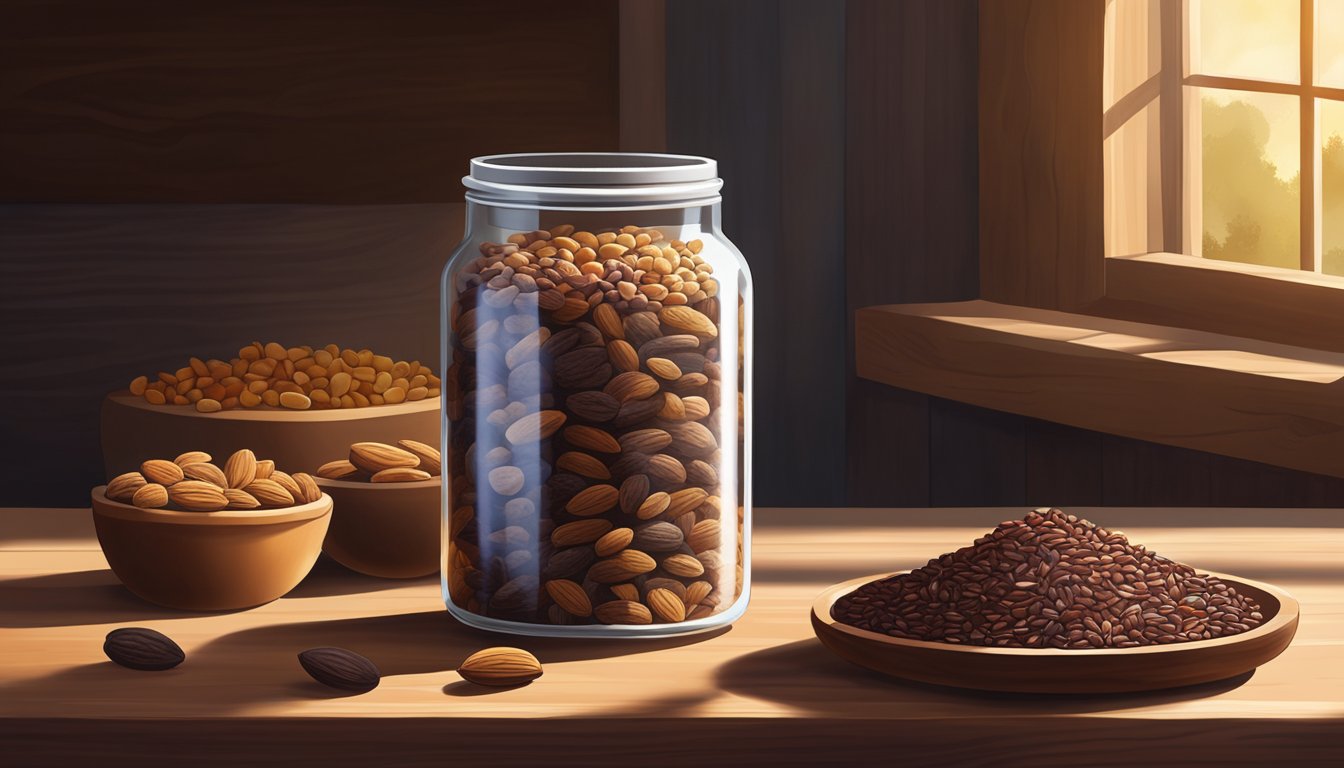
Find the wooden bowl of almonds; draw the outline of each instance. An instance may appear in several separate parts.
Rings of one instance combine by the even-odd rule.
[[[297,586],[316,563],[331,517],[332,501],[307,473],[288,474],[275,468],[274,461],[258,460],[250,449],[234,452],[221,467],[213,463],[210,455],[196,450],[174,458],[143,461],[139,470],[124,473],[92,491],[92,511],[98,539],[111,569],[129,590],[149,602],[171,608],[195,611],[222,611],[248,608],[271,602]]]
[[[368,441],[351,444],[347,457],[321,465],[315,472],[317,485],[334,499],[335,509],[322,551],[351,570],[381,578],[417,578],[438,572],[440,563],[441,485],[440,450],[415,440],[401,439],[392,444]]]

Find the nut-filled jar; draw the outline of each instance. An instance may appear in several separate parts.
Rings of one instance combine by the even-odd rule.
[[[467,234],[443,271],[442,310],[444,508],[443,587],[448,610],[463,623],[490,630],[553,636],[654,636],[705,630],[730,623],[746,609],[750,575],[751,281],[746,261],[720,229],[720,187],[714,160],[652,153],[501,154],[473,159],[467,186]]]

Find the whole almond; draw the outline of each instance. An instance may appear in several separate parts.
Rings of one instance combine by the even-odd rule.
[[[188,511],[201,512],[211,512],[221,510],[228,506],[228,500],[222,489],[212,483],[196,480],[182,480],[167,488],[168,497],[172,504]]]
[[[661,398],[655,396],[642,399],[632,399],[621,404],[620,409],[612,423],[617,427],[626,427],[643,423],[654,417],[662,408],[663,402]]]
[[[667,484],[677,484],[684,483],[686,479],[686,472],[684,466],[675,458],[666,454],[657,454],[648,458],[647,465],[647,472],[652,478]]]
[[[672,575],[688,578],[697,577],[704,573],[704,567],[700,560],[691,555],[679,553],[670,556],[663,560],[661,564],[662,568]]]
[[[685,465],[688,481],[700,486],[711,487],[718,484],[718,473],[712,464],[702,460],[696,459]]]
[[[398,441],[398,446],[418,457],[420,463],[417,467],[433,475],[441,475],[441,454],[439,449],[414,440],[403,439]]]
[[[606,384],[603,391],[621,403],[632,400],[641,400],[651,397],[659,391],[660,386],[656,379],[640,371],[628,371],[617,375]]]
[[[713,321],[692,307],[683,305],[670,305],[663,308],[659,314],[659,319],[663,325],[681,331],[685,331],[710,338],[718,336],[718,330]]]
[[[251,510],[260,508],[261,504],[255,497],[245,491],[240,489],[227,488],[222,490],[228,502],[227,509],[240,510]]]
[[[643,552],[633,549],[627,549],[611,557],[598,561],[588,570],[588,578],[593,581],[604,584],[618,583],[630,580],[654,570],[657,566],[653,558]]]
[[[652,357],[645,361],[646,365],[653,374],[659,378],[670,381],[676,380],[682,376],[682,370],[672,361],[666,358]]]
[[[619,496],[619,505],[625,514],[636,514],[640,507],[648,497],[650,489],[649,477],[642,474],[632,474],[620,485]]]
[[[656,617],[665,622],[672,623],[677,623],[685,620],[685,605],[682,599],[668,589],[657,588],[649,591],[646,600],[648,606]]]
[[[223,470],[227,480],[228,487],[235,488],[244,488],[256,480],[257,459],[254,453],[248,449],[241,449],[230,456],[226,461]]]
[[[625,334],[621,317],[614,307],[607,303],[603,303],[594,308],[592,314],[594,324],[609,338],[623,340]]]
[[[107,498],[117,501],[130,502],[136,491],[148,483],[140,472],[133,472],[122,473],[109,481],[104,493]]]
[[[505,465],[491,469],[487,476],[489,484],[496,493],[506,496],[511,496],[518,493],[522,488],[525,482],[525,475],[519,467]]]
[[[674,393],[668,392],[663,392],[664,399],[662,408],[658,412],[658,417],[667,421],[671,421],[675,422],[685,420],[687,416],[685,405],[680,397]]]
[[[686,587],[684,598],[685,605],[689,608],[693,607],[704,601],[713,590],[712,585],[706,581],[696,581]]]
[[[661,329],[657,314],[651,312],[643,311],[629,314],[623,320],[624,338],[637,348],[663,335]]]
[[[161,508],[167,505],[169,501],[168,489],[163,485],[156,483],[147,483],[136,490],[130,501],[134,506],[142,508]]]
[[[166,486],[170,486],[182,480],[184,476],[181,467],[170,461],[159,459],[153,459],[143,462],[140,469],[145,481]]]
[[[571,395],[565,399],[565,407],[578,418],[589,421],[599,423],[610,421],[617,416],[622,404],[606,393],[598,391],[584,391]]]
[[[377,442],[359,442],[351,445],[349,451],[349,461],[356,467],[372,474],[390,468],[416,468],[420,459],[414,454],[401,448]]]
[[[689,487],[671,493],[667,510],[668,517],[677,517],[687,512],[697,509],[708,497],[707,492],[697,487]]]
[[[161,671],[176,667],[184,661],[185,655],[180,647],[168,637],[151,629],[134,627],[115,629],[106,636],[103,648],[104,652],[110,660],[124,667],[142,671]]]
[[[618,438],[623,451],[632,451],[653,454],[665,448],[672,443],[672,435],[661,429],[650,428],[630,431]]]
[[[286,507],[294,504],[294,497],[283,486],[271,479],[255,480],[242,489],[257,499],[263,507],[270,508]]]
[[[173,462],[184,468],[189,464],[202,463],[208,463],[212,461],[211,455],[201,451],[190,451],[182,453],[173,460]]]
[[[380,672],[373,662],[361,655],[345,649],[332,647],[322,647],[306,650],[297,656],[302,667],[314,680],[327,686],[341,690],[356,692],[367,692],[377,687],[380,681]]]
[[[638,602],[627,600],[615,600],[598,605],[594,612],[598,620],[605,624],[625,624],[640,625],[652,623],[652,615],[647,607]]]
[[[360,472],[359,468],[347,460],[343,459],[325,463],[316,470],[316,475],[325,479],[350,479]]]
[[[673,354],[683,352],[692,352],[698,350],[701,342],[697,336],[689,334],[678,334],[653,339],[642,345],[636,345],[641,359],[645,360],[655,357],[670,358]]]
[[[275,462],[270,459],[261,459],[256,462],[255,479],[269,479],[275,470]]]
[[[281,471],[275,470],[268,479],[273,480],[286,490],[294,500],[298,501],[303,499],[303,491],[289,474]]]
[[[522,649],[507,647],[493,647],[476,652],[467,658],[457,670],[464,679],[479,685],[500,687],[522,685],[540,677],[543,673],[540,662],[530,653]]]
[[[601,453],[617,453],[621,452],[621,446],[617,439],[607,432],[599,428],[583,425],[574,425],[564,428],[564,438],[574,447]]]
[[[382,470],[373,474],[368,480],[372,483],[385,483],[418,482],[432,479],[432,475],[422,469],[407,467],[395,467]]]
[[[650,552],[669,552],[677,550],[682,546],[684,539],[682,531],[674,524],[664,521],[658,521],[640,527],[634,531],[633,546],[638,549]]]
[[[505,435],[509,442],[516,446],[536,442],[550,437],[562,427],[567,418],[564,412],[556,410],[545,410],[524,415],[506,429]]]
[[[690,456],[701,457],[709,454],[718,449],[717,441],[711,431],[705,425],[692,421],[667,425],[667,431],[676,442],[680,452]]]
[[[571,514],[583,517],[587,517],[603,513],[609,510],[617,504],[619,497],[618,489],[610,485],[602,484],[589,487],[576,494],[566,505],[565,510]]]
[[[563,609],[574,616],[585,617],[592,615],[592,605],[588,595],[581,585],[571,580],[561,579],[546,582],[545,587],[547,592],[553,601]]]
[[[686,591],[686,586],[680,581],[675,579],[663,577],[646,577],[642,586],[645,596],[651,590],[660,588],[669,590],[678,596],[679,599],[684,599]]]
[[[612,529],[612,523],[604,519],[598,518],[592,518],[565,523],[556,527],[551,533],[551,542],[555,547],[560,548],[575,546],[595,542]]]
[[[698,396],[681,397],[687,420],[694,421],[698,421],[708,417],[711,411],[708,402],[704,397]]]
[[[207,462],[198,462],[183,465],[182,467],[185,478],[207,482],[216,485],[222,489],[228,487],[228,482],[224,473],[219,467]]]
[[[617,528],[605,534],[594,543],[594,551],[600,557],[605,557],[616,554],[630,545],[634,537],[634,531],[630,528]]]
[[[558,457],[555,463],[556,468],[589,478],[603,480],[611,479],[611,474],[606,465],[596,458],[588,454],[577,451],[569,451]]]
[[[618,339],[609,343],[607,347],[607,353],[612,365],[617,371],[624,372],[638,371],[639,365],[639,359],[634,347],[624,340]]]
[[[322,495],[322,491],[316,483],[314,478],[307,473],[299,472],[292,476],[294,481],[300,490],[300,494],[296,496],[296,500],[306,503],[311,503],[320,499]]]
[[[721,530],[719,519],[705,519],[696,523],[692,529],[691,533],[687,538],[687,542],[694,552],[698,553],[717,548],[720,543]]]
[[[657,492],[652,494],[641,504],[636,513],[637,517],[642,520],[652,519],[662,514],[667,510],[670,503],[670,495],[665,492]]]

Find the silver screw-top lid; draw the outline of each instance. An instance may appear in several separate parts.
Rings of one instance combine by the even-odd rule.
[[[484,203],[531,205],[550,203],[574,206],[605,207],[625,207],[658,204],[691,205],[717,202],[722,182],[717,176],[717,162],[704,157],[650,153],[520,153],[483,156],[470,160],[471,173],[462,179],[469,199]]]

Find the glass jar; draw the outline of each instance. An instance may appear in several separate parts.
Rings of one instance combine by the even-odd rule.
[[[745,611],[749,588],[750,496],[751,281],[745,259],[720,230],[720,187],[713,159],[650,153],[499,154],[473,159],[467,178],[467,234],[442,273],[442,312],[444,504],[442,589],[450,613],[466,624],[489,630],[548,636],[657,636],[706,630],[731,623]]]

